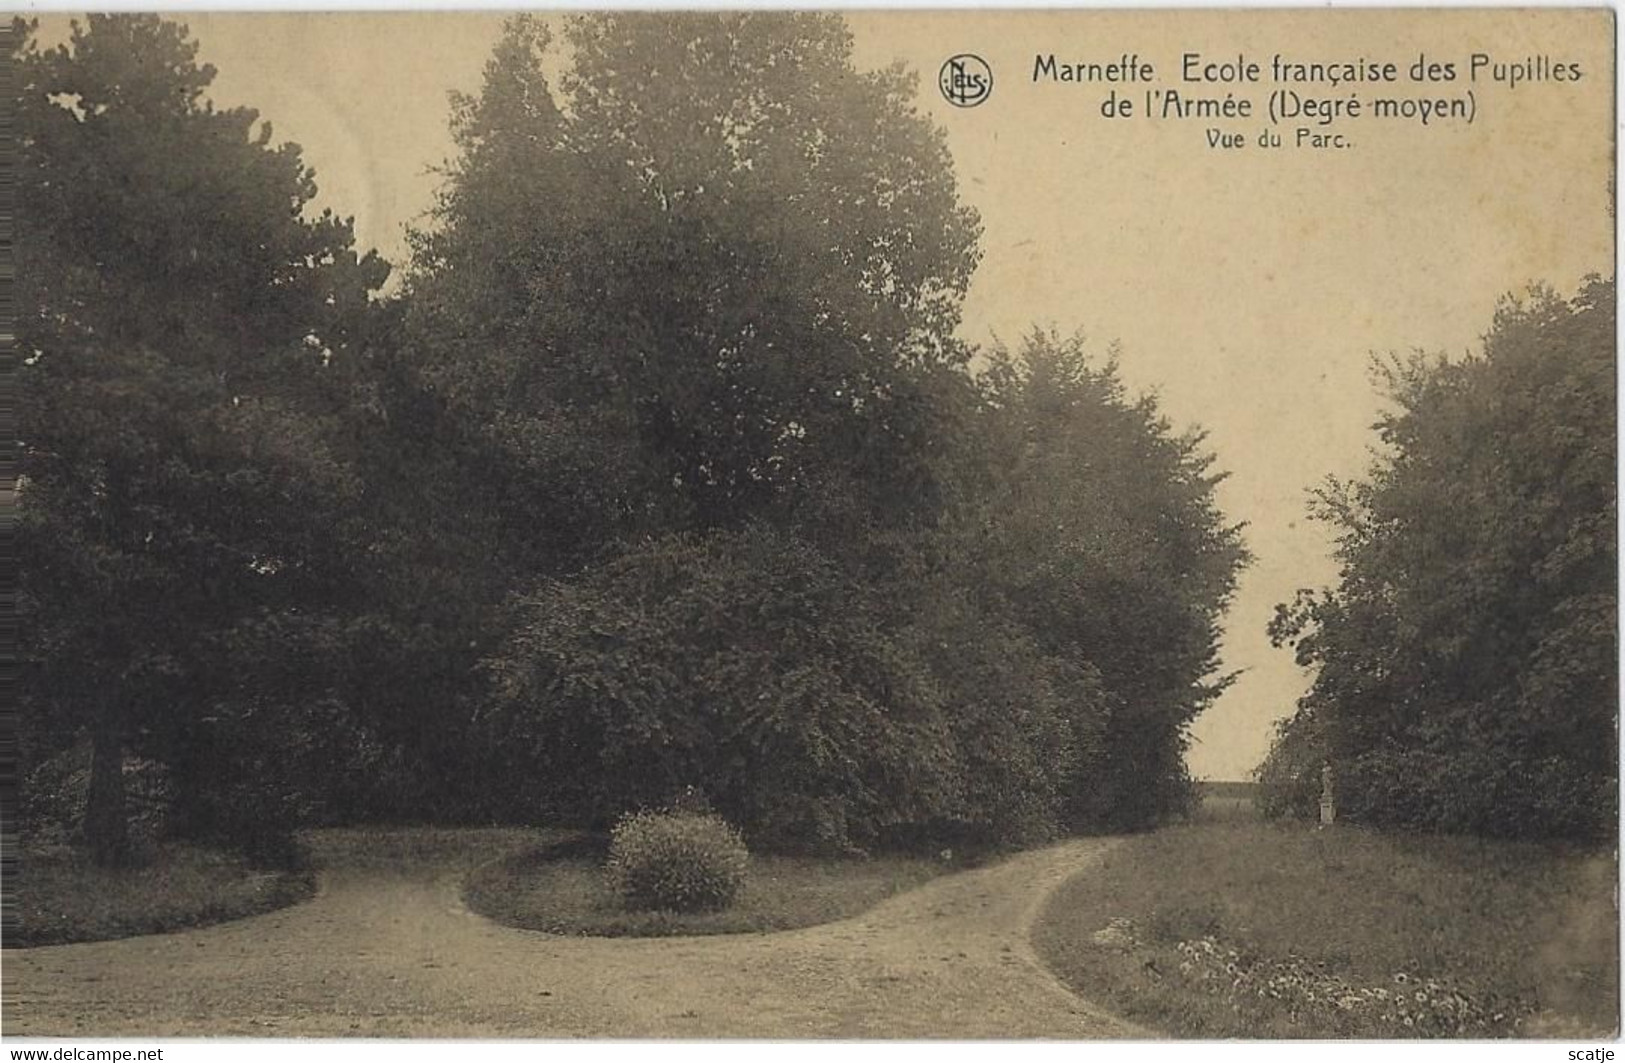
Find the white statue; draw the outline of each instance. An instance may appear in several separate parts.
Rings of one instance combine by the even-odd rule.
[[[1335,819],[1335,806],[1333,792],[1333,771],[1332,766],[1328,763],[1323,765],[1321,773],[1322,789],[1319,805],[1320,823],[1323,826],[1331,825]]]

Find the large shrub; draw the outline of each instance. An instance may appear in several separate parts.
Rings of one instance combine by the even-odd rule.
[[[511,777],[547,779],[549,812],[557,818],[602,822],[623,808],[658,805],[687,779],[703,779],[714,807],[761,849],[835,852],[872,848],[884,838],[923,829],[947,842],[1021,845],[1054,836],[1083,779],[1080,757],[1097,756],[1107,700],[1092,670],[1041,652],[1020,625],[945,579],[913,574],[905,551],[880,574],[857,571],[801,537],[757,524],[738,532],[675,536],[644,545],[569,581],[550,581],[519,603],[513,634],[488,664],[494,685],[484,718],[492,748],[516,765]]]
[[[646,544],[568,581],[549,581],[518,603],[515,631],[488,663],[494,694],[483,718],[494,747],[517,765],[547,765],[553,815],[601,823],[623,808],[657,806],[687,780],[702,779],[717,809],[767,848],[838,849],[869,842],[883,823],[921,820],[947,807],[956,759],[939,692],[927,669],[890,631],[877,596],[804,540],[759,526],[735,533],[672,536]]]
[[[628,909],[687,912],[716,911],[728,907],[743,888],[749,853],[738,831],[718,816],[688,812],[642,812],[625,816],[614,830],[606,871],[610,887]]]

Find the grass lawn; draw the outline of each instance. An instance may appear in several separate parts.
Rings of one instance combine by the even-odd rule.
[[[1459,838],[1390,836],[1344,826],[1327,829],[1259,822],[1255,817],[1220,815],[1128,840],[1052,896],[1032,935],[1037,951],[1065,982],[1105,1007],[1175,1036],[1198,1038],[1587,1036],[1618,1028],[1617,871],[1613,855],[1552,846]]]
[[[300,840],[313,865],[335,875],[381,870],[393,875],[438,876],[447,866],[471,869],[489,862],[494,853],[528,851],[582,838],[581,831],[549,828],[400,825],[367,825],[354,827],[318,828],[300,832]]]
[[[602,840],[591,839],[532,851],[486,865],[471,876],[464,897],[471,909],[505,925],[566,935],[619,936],[703,935],[779,931],[824,923],[856,915],[896,893],[912,888],[945,871],[942,865],[924,858],[897,856],[831,859],[752,855],[743,893],[731,908],[717,913],[626,912],[604,885]]]
[[[6,928],[3,944],[7,947],[48,945],[119,938],[196,927],[280,908],[307,898],[314,890],[314,878],[306,871],[259,871],[232,854],[174,844],[159,847],[147,865],[113,872],[93,866],[84,852],[62,848],[21,853],[15,878],[7,884],[7,892],[16,903],[17,924]]]

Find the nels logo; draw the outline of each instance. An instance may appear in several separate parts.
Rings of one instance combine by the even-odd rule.
[[[973,107],[985,102],[992,92],[993,78],[989,65],[977,55],[966,53],[950,57],[939,70],[939,87],[944,97],[957,107]]]

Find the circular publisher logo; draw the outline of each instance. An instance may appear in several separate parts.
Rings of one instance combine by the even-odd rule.
[[[957,107],[974,107],[986,101],[991,93],[993,85],[993,75],[987,63],[975,54],[966,53],[953,56],[944,63],[939,72],[939,87],[944,97]]]

